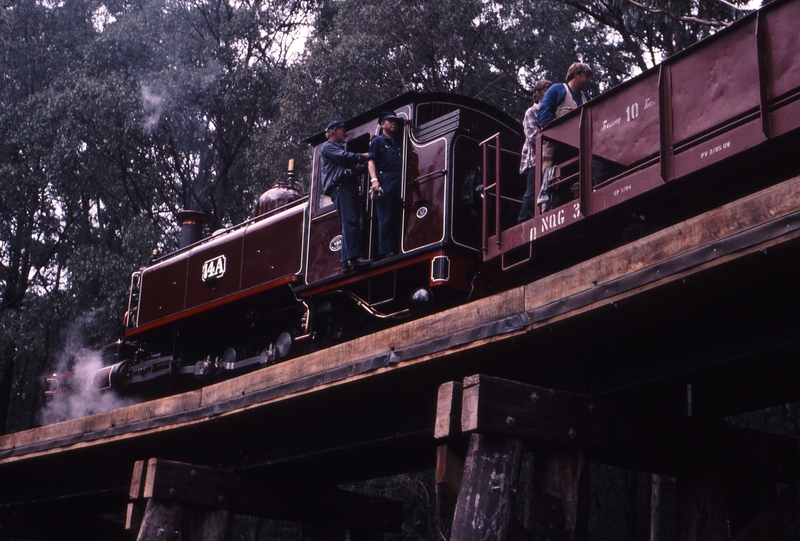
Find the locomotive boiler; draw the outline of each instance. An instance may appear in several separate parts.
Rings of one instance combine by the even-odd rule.
[[[800,147],[800,35],[792,28],[800,16],[800,0],[776,1],[547,125],[537,140],[537,156],[545,140],[555,147],[553,170],[545,172],[537,162],[537,192],[547,172],[551,188],[568,189],[572,197],[558,207],[537,207],[531,220],[516,222],[526,182],[517,174],[523,138],[520,122],[476,99],[444,93],[407,93],[347,121],[347,151],[366,153],[381,111],[392,111],[402,119],[402,212],[397,255],[345,274],[340,263],[341,225],[331,201],[321,191],[320,154],[324,132],[307,139],[313,150],[307,195],[286,184],[264,195],[254,218],[205,238],[196,238],[203,216],[185,214],[186,245],[133,273],[122,339],[103,350],[107,367],[92,375],[93,388],[146,394],[184,383],[190,386],[270,364],[288,356],[354,337],[413,314],[417,308],[441,309],[539,276],[617,245],[631,221],[664,226],[798,173],[797,152]],[[361,209],[363,254],[375,255],[376,233],[371,199],[364,197]],[[57,394],[61,377],[50,378],[50,394]],[[366,177],[360,179],[362,195],[367,193]]]

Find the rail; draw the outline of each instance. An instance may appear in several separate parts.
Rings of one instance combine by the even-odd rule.
[[[503,172],[502,162],[503,154],[519,157],[520,153],[502,147],[501,133],[498,132],[478,144],[482,149],[482,157],[483,165],[482,172],[483,196],[482,251],[485,255],[488,250],[489,235],[488,228],[490,211],[489,198],[494,197],[495,203],[493,215],[494,221],[494,230],[497,237],[496,243],[498,247],[502,246],[502,203],[506,202],[521,203],[520,199],[503,194],[501,179]],[[493,149],[494,159],[494,182],[491,182],[488,166],[491,162],[490,157]]]

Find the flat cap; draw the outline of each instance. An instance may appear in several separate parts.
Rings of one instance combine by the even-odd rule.
[[[345,123],[337,120],[338,121],[333,121],[328,124],[326,130],[327,131],[333,130],[333,129],[341,127],[345,127]]]
[[[385,111],[380,113],[379,120],[379,124],[383,123],[386,120],[392,119],[397,121],[401,121],[402,119],[395,114],[394,112],[390,111]]]

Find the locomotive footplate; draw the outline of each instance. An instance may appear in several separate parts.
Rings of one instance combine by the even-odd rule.
[[[446,298],[455,295],[460,296],[462,302],[491,288],[491,284],[498,286],[502,278],[493,267],[484,266],[475,256],[449,250],[436,250],[424,253],[402,255],[377,262],[362,272],[340,276],[296,289],[298,298],[305,299],[332,294],[344,294],[356,300],[360,306],[376,317],[394,316],[405,316],[415,300],[433,297]],[[427,297],[419,292],[423,289],[427,291]],[[476,292],[476,284],[480,284],[481,290]]]

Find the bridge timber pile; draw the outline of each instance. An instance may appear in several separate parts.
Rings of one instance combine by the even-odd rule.
[[[436,467],[437,481],[457,501],[451,540],[509,539],[580,539],[586,538],[587,463],[594,462],[675,477],[678,539],[772,539],[797,518],[800,466],[797,439],[739,428],[723,421],[728,416],[800,400],[800,286],[800,177],[795,177],[546,277],[504,292],[199,390],[0,437],[0,535],[39,539],[172,539],[224,539],[232,514],[253,515],[350,530],[350,540],[382,538],[384,532],[399,532],[403,506],[395,500],[368,497],[336,488],[344,483]],[[522,453],[534,454],[535,531],[523,532],[508,513],[518,483]],[[194,531],[183,531],[180,516],[193,512]],[[126,513],[126,528],[106,518]]]

